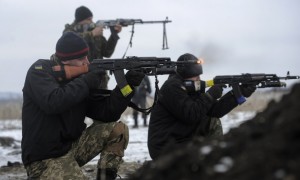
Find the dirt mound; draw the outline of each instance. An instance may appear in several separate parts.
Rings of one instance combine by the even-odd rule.
[[[300,164],[300,95],[300,84],[295,84],[289,94],[283,96],[280,102],[271,101],[265,110],[259,113],[251,120],[244,123],[237,128],[230,130],[222,139],[214,140],[207,140],[199,139],[180,149],[174,150],[170,148],[167,154],[163,157],[155,162],[150,162],[141,167],[135,174],[130,175],[129,179],[134,180],[170,180],[179,179],[224,180],[230,180],[234,179],[245,180],[262,179],[267,180],[272,179],[293,180],[300,179],[300,174],[299,170]]]

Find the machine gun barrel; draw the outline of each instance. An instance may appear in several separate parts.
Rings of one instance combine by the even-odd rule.
[[[117,18],[119,19],[111,20],[99,20],[95,23],[97,26],[101,26],[107,28],[111,26],[114,26],[118,24],[125,27],[130,25],[139,24],[158,24],[158,23],[162,24],[171,23],[172,21],[167,18],[166,19],[166,20],[149,21],[144,21],[141,19],[127,19]]]

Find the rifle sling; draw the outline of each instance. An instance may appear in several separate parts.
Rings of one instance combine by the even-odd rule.
[[[117,84],[119,87],[124,97],[128,96],[129,94],[133,92],[133,91],[130,86],[129,86],[125,77],[124,71],[123,69],[119,69],[114,71],[114,74]]]

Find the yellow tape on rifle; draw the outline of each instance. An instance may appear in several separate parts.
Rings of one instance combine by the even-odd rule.
[[[206,87],[210,87],[214,85],[214,81],[213,80],[209,80],[207,81],[206,82]]]
[[[122,88],[121,91],[121,92],[125,98],[127,96],[133,91],[131,87],[127,84],[127,85]]]

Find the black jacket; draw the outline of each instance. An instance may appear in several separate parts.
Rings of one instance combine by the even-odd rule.
[[[222,117],[238,105],[234,97],[231,92],[226,94],[218,101],[211,100],[205,93],[194,95],[189,95],[183,86],[183,80],[177,75],[173,75],[162,85],[159,95],[158,102],[154,107],[151,113],[148,134],[148,147],[151,158],[155,160],[162,150],[168,143],[172,142],[176,144],[182,144],[191,140],[200,127],[200,135],[204,136],[208,134],[208,130],[210,122],[210,117]]]
[[[124,98],[117,87],[112,91],[111,96],[99,99],[91,98],[91,94],[87,85],[83,78],[79,77],[64,83],[59,83],[53,75],[52,68],[52,61],[48,60],[38,60],[32,65],[28,71],[23,89],[22,127],[22,160],[25,165],[35,161],[51,158],[58,157],[67,153],[71,146],[72,142],[79,138],[81,134],[86,127],[84,120],[86,116],[98,120],[106,122],[117,121],[126,108],[132,95]]]

